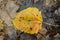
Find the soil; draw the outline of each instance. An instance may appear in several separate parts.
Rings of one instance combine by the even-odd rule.
[[[60,40],[60,0],[0,0],[0,18],[3,22],[4,26],[3,29],[0,29],[0,40]],[[41,30],[36,34],[32,35],[21,32],[15,29],[11,21],[14,17],[15,19],[16,14],[20,11],[29,7],[37,7],[41,12],[42,10],[43,22],[43,26],[42,30]]]

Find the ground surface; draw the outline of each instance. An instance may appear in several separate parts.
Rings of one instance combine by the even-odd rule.
[[[4,26],[2,30],[0,30],[0,40],[60,40],[60,34],[59,36],[60,32],[60,20],[59,22],[60,18],[60,7],[59,3],[60,5],[60,0],[34,0],[34,2],[33,1],[31,2],[28,0],[24,1],[26,0],[0,0],[0,19],[2,19]],[[24,9],[30,6],[32,5],[30,4],[33,4],[34,3],[34,6],[38,8],[42,11],[43,21],[43,29],[40,31],[38,32],[41,32],[35,35],[33,35],[22,33],[19,31],[15,29],[14,28],[12,22],[11,21],[16,15],[18,11],[19,13],[19,11]],[[20,9],[19,10],[19,8],[20,8]]]

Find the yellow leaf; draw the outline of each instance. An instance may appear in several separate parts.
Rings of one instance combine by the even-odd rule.
[[[43,19],[42,18],[41,11],[39,11],[39,9],[35,7],[30,7],[28,8],[23,10],[18,13],[17,13],[16,17],[12,20],[13,23],[15,28],[18,30],[19,30],[25,33],[34,34],[38,33],[38,31],[42,29],[42,25]]]
[[[0,18],[0,30],[4,29],[3,28],[2,20]]]

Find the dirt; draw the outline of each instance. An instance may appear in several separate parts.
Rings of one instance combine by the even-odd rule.
[[[60,0],[0,0],[0,18],[3,22],[4,26],[4,29],[0,30],[0,40],[60,40]],[[32,35],[24,33],[21,32],[15,29],[14,26],[11,21],[14,17],[15,19],[15,17],[17,13],[18,12],[29,7],[31,7],[29,6],[36,7],[42,11],[43,21],[43,28],[40,32],[39,30],[39,33]]]

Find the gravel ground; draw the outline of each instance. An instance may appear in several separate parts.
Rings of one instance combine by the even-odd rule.
[[[31,0],[33,1],[29,0],[24,1],[26,0],[0,0],[0,19],[2,19],[4,26],[3,28],[5,29],[0,30],[0,40],[60,40],[60,0],[33,0],[35,1]],[[11,20],[16,16],[17,12],[18,12],[26,8],[31,7],[29,6],[33,6],[38,8],[42,11],[43,21],[43,27],[41,31],[38,32],[40,33],[32,35],[24,33],[21,32],[15,29],[14,28],[12,23]]]

